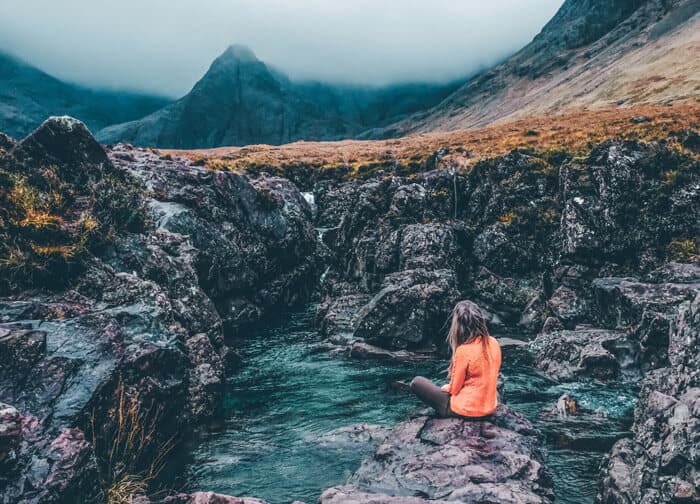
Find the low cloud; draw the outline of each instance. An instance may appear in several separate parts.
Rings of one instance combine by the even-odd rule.
[[[344,1],[308,0],[123,0],[117,3],[90,0],[5,0],[0,8],[0,49],[18,56],[48,72],[66,80],[102,87],[140,90],[175,96],[184,95],[206,70],[213,59],[231,43],[242,43],[253,49],[259,58],[297,79],[315,79],[336,82],[380,85],[389,83],[411,81],[437,82],[462,77],[499,60],[526,44],[556,12],[563,0],[491,0],[487,2],[472,0],[350,0]]]

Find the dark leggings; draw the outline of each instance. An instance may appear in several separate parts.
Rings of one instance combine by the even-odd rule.
[[[458,416],[450,409],[450,394],[439,387],[429,380],[421,376],[417,376],[411,381],[410,386],[411,391],[422,401],[436,410],[439,416],[444,417],[454,417]]]
[[[420,399],[425,403],[435,409],[439,416],[445,418],[461,418],[467,420],[479,421],[492,419],[492,415],[481,417],[466,417],[453,412],[450,407],[450,400],[451,396],[448,392],[443,390],[428,379],[421,376],[417,376],[411,381],[410,386],[411,391]]]

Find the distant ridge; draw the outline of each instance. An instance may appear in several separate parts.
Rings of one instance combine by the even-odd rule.
[[[166,105],[170,100],[165,98],[129,92],[97,91],[61,81],[15,57],[0,51],[0,131],[16,138],[23,138],[42,123],[48,117],[54,115],[70,115],[84,121],[92,131],[96,131],[110,124],[131,120],[145,115]]]
[[[567,0],[553,18],[529,44],[503,63],[474,77],[444,101],[430,110],[418,113],[386,128],[372,132],[371,138],[390,138],[413,133],[447,131],[484,126],[503,119],[558,113],[584,108],[668,103],[700,98],[700,0]]]

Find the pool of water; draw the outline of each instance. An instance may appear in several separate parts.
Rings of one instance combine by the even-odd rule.
[[[224,409],[223,426],[198,436],[186,472],[189,487],[241,496],[255,496],[276,504],[288,503],[296,499],[312,504],[326,487],[344,483],[374,447],[370,444],[329,446],[318,439],[327,432],[356,423],[367,423],[390,427],[423,408],[411,395],[395,390],[391,383],[397,380],[407,381],[417,374],[443,381],[446,361],[395,363],[353,360],[330,355],[318,346],[318,335],[313,326],[313,306],[306,311],[293,314],[287,320],[261,330],[241,343],[245,366],[229,379]],[[560,385],[543,378],[523,364],[512,363],[505,357],[503,371],[506,378],[506,402],[529,417],[546,435],[549,449],[547,463],[552,471],[558,503],[588,503],[593,502],[598,465],[604,450],[625,432],[635,396],[634,391],[579,384]],[[564,391],[576,395],[583,407],[608,413],[593,430],[590,423],[564,423],[546,411]]]

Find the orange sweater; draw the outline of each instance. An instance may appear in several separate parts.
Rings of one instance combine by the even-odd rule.
[[[453,412],[459,415],[471,417],[477,417],[489,415],[495,411],[497,404],[497,383],[501,360],[501,349],[495,338],[489,336],[487,353],[483,353],[481,337],[468,344],[462,344],[455,350],[448,391],[451,395],[450,406]]]

